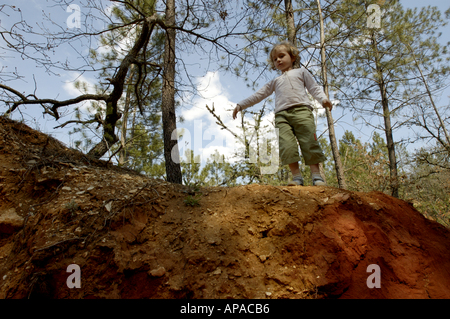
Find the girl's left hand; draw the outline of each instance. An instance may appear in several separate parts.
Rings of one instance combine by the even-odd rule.
[[[235,118],[236,120],[237,114],[240,110],[240,106],[238,104],[233,111],[232,117],[234,121]]]
[[[326,99],[324,101],[323,99],[322,105],[325,109],[325,107],[329,108],[330,112],[331,111],[333,106],[330,100]]]

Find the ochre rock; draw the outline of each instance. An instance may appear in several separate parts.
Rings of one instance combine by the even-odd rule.
[[[363,193],[346,191],[329,187],[286,187],[255,184],[230,188],[215,187],[192,190],[187,187],[149,178],[96,161],[92,161],[41,134],[21,124],[0,118],[0,168],[1,172],[0,207],[2,217],[12,206],[18,219],[28,217],[24,228],[16,228],[0,241],[0,298],[239,298],[291,298],[450,298],[450,233],[447,228],[424,217],[408,203],[379,192]],[[70,288],[65,284],[68,277],[67,267],[72,264],[80,265],[81,288]],[[195,194],[199,205],[188,206],[184,199]],[[378,282],[380,289],[372,286]],[[27,163],[34,158],[36,163]]]

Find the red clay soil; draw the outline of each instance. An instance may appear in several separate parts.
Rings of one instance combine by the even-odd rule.
[[[450,298],[450,232],[445,227],[424,217],[409,204],[379,192],[365,193],[351,192],[329,187],[278,187],[255,184],[230,188],[217,187],[194,189],[149,178],[88,158],[53,139],[22,124],[0,117],[0,298],[245,298]],[[81,271],[81,288],[69,288],[67,266],[77,264]],[[367,282],[376,282],[367,267],[373,264],[380,267],[380,288],[369,288]]]

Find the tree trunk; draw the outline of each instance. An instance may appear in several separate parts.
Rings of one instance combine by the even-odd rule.
[[[113,86],[113,90],[109,95],[106,101],[106,115],[103,124],[103,136],[102,141],[93,147],[88,153],[88,155],[97,159],[101,158],[109,149],[113,145],[120,139],[115,134],[115,127],[118,120],[120,119],[121,115],[118,111],[118,102],[123,93],[125,80],[130,67],[147,41],[151,34],[152,30],[148,22],[144,21],[143,26],[138,38],[131,49],[122,61],[114,77],[110,81]]]
[[[292,0],[285,0],[285,12],[287,28],[287,35],[288,41],[294,45],[295,46],[297,46],[296,32],[293,9]],[[299,68],[300,66],[300,61],[298,60],[294,63],[293,68]]]
[[[96,159],[100,159],[110,148],[113,145],[119,140],[115,134],[115,126],[117,122],[121,115],[117,111],[117,100],[115,101],[109,98],[107,102],[106,112],[106,116],[103,122],[103,137],[101,141],[97,144],[89,151],[87,155]]]
[[[385,128],[386,139],[388,151],[389,164],[390,176],[390,185],[392,192],[392,196],[399,198],[399,190],[398,175],[396,158],[395,147],[393,136],[391,120],[389,107],[389,103],[387,98],[386,85],[384,81],[384,77],[383,70],[380,63],[380,59],[376,41],[374,33],[372,33],[372,43],[374,51],[375,57],[376,69],[378,77],[378,85],[380,89],[381,98]]]
[[[124,109],[122,120],[121,135],[121,140],[120,138],[122,148],[120,152],[119,153],[119,163],[120,165],[124,165],[126,163],[128,155],[127,154],[126,148],[127,134],[127,124],[129,112],[130,103],[131,91],[132,80],[135,72],[134,70],[135,66],[131,64],[130,70],[130,74],[128,78],[128,84],[126,94]]]
[[[175,97],[175,88],[174,84],[175,80],[175,38],[176,34],[174,28],[167,28],[166,33],[164,60],[163,82],[162,95],[162,114],[163,130],[164,148],[165,164],[167,181],[180,184],[182,183],[182,178],[180,162],[180,158],[177,140],[172,140],[172,132],[176,131]],[[175,25],[175,0],[167,0],[166,7],[166,25],[171,26]]]
[[[325,108],[327,118],[329,134],[329,138],[332,152],[334,158],[336,174],[338,182],[339,188],[343,189],[347,189],[344,173],[335,134],[333,118],[331,112],[328,108]],[[325,47],[324,25],[321,7],[320,0],[317,0],[319,15],[321,34],[320,33],[321,51],[321,65],[323,81],[323,85],[326,96],[329,98],[329,94],[327,78],[326,62]]]
[[[292,4],[292,0],[285,0],[285,11],[287,27],[287,33],[288,41],[292,43],[295,47],[297,43],[296,38],[296,32],[294,18],[293,8]]]
[[[109,149],[110,147],[109,143],[107,143],[105,139],[103,139],[93,147],[87,154],[89,156],[96,159],[100,159]]]
[[[393,137],[392,127],[391,123],[390,112],[385,89],[382,89],[381,93],[382,97],[382,102],[384,118],[385,126],[386,137],[388,152],[389,163],[390,175],[390,179],[391,179],[390,183],[392,191],[392,196],[399,198],[399,194],[398,175],[397,166],[395,148]],[[383,82],[380,86],[380,89],[385,86]]]

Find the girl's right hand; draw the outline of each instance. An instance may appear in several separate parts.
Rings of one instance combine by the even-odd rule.
[[[233,116],[232,114],[233,120],[236,119],[237,115],[237,114],[240,110],[240,106],[238,104],[233,111]]]
[[[332,110],[333,106],[330,100],[326,99],[325,99],[322,101],[322,105],[325,109],[325,107],[329,108],[330,112]]]

